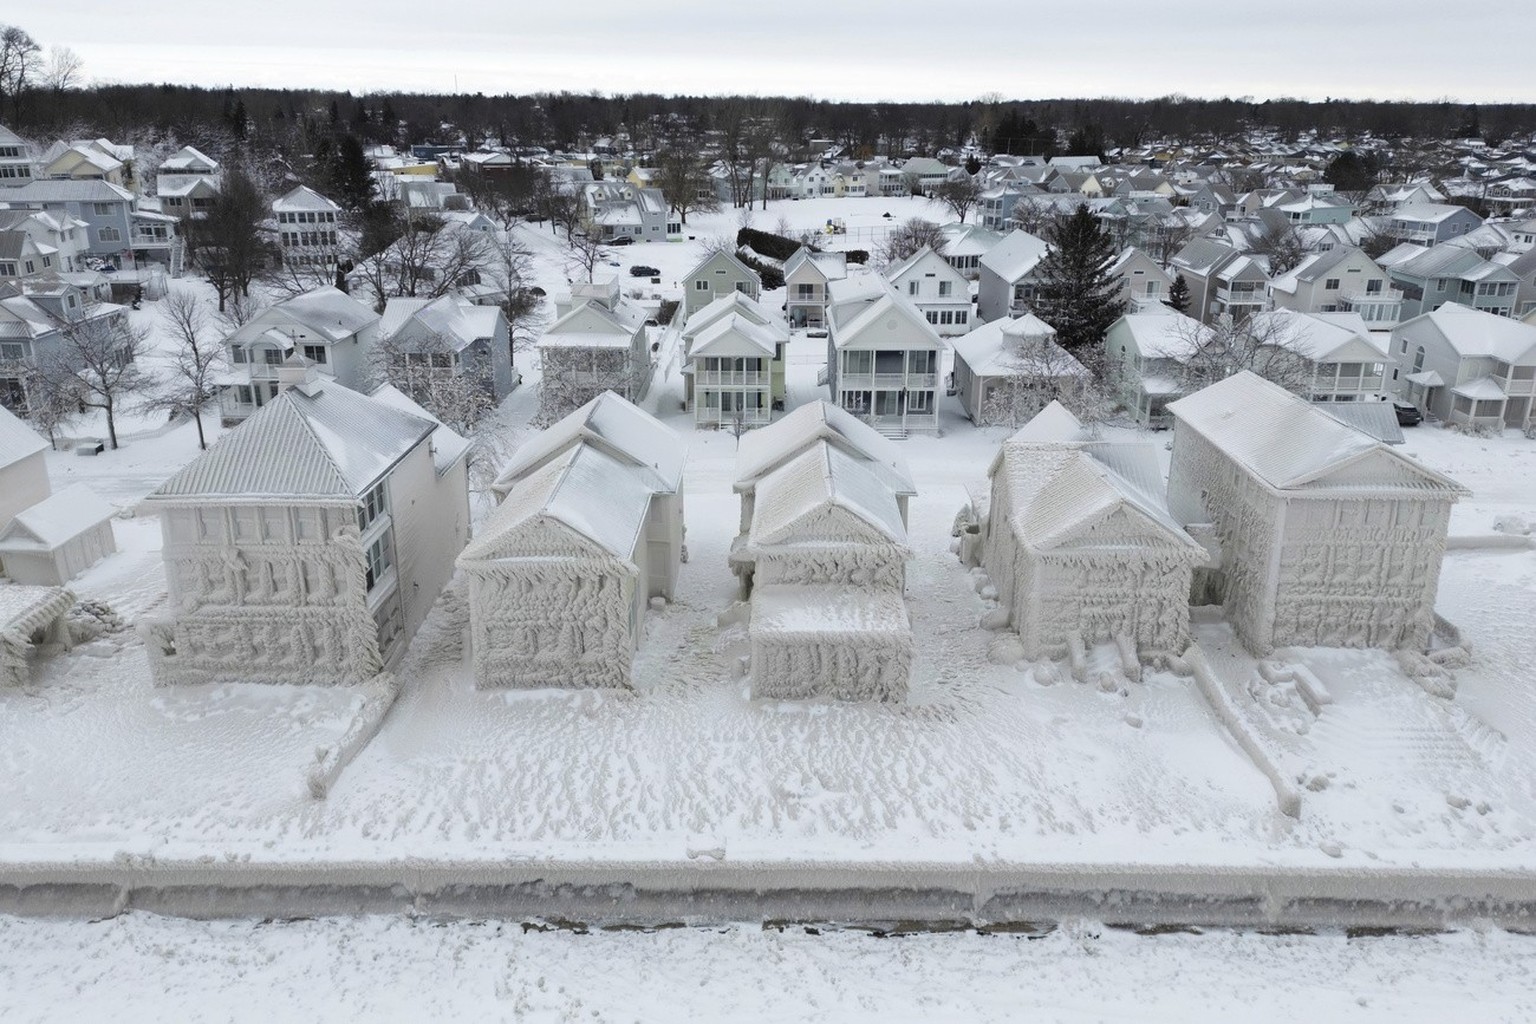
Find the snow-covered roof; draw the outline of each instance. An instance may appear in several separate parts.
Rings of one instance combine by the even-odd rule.
[[[272,201],[271,207],[274,212],[336,212],[341,210],[339,205],[309,187],[301,185]]]
[[[1005,281],[1012,283],[1017,281],[1035,268],[1048,250],[1048,245],[1044,240],[1021,230],[1014,230],[980,257],[979,266],[996,274]]]
[[[1467,493],[1458,484],[1390,450],[1382,442],[1324,412],[1311,403],[1246,370],[1169,404],[1168,411],[1176,418],[1179,429],[1191,429],[1261,481],[1279,491],[1300,489],[1373,454],[1391,458],[1419,490],[1431,489],[1456,494]]]
[[[380,318],[372,308],[332,286],[323,286],[290,298],[272,307],[333,340],[343,340],[354,335]]]
[[[519,557],[546,557],[572,554],[567,546],[546,542],[542,551],[536,539],[531,547],[524,529],[536,520],[552,520],[577,533],[613,557],[629,564],[642,531],[653,494],[654,475],[644,468],[628,464],[591,445],[577,444],[563,451],[512,485],[503,501],[481,526],[459,557],[461,563]]]
[[[752,489],[763,476],[821,440],[829,441],[846,452],[875,464],[897,495],[913,495],[916,490],[904,459],[896,445],[869,425],[841,408],[823,400],[799,406],[776,422],[743,435],[738,443],[735,488],[739,492]]]
[[[786,276],[790,275],[802,265],[809,264],[815,267],[826,280],[838,280],[847,277],[846,253],[840,252],[813,252],[802,245],[784,262],[783,271]]]
[[[1536,326],[1449,301],[1435,311],[1425,314],[1399,325],[1399,331],[1421,324],[1429,324],[1462,357],[1491,357],[1510,363],[1536,361]]]
[[[444,473],[472,448],[472,442],[447,426],[439,422],[430,436],[434,467],[439,474]],[[369,397],[390,405],[403,412],[427,420],[436,420],[430,412],[392,385],[385,383],[369,393]]]
[[[645,317],[644,312],[627,301],[619,300],[612,309],[599,302],[588,300],[574,307],[548,327],[538,343],[540,348],[628,348],[633,345],[637,334],[642,330]]]
[[[933,326],[911,301],[895,292],[887,283],[873,301],[856,304],[835,304],[831,306],[829,319],[833,342],[840,350],[858,339],[865,331],[883,319],[887,319],[887,326],[903,319],[916,331],[928,339],[936,349],[942,347],[943,343]]]
[[[390,402],[366,396],[330,381],[320,385],[303,385],[286,389],[153,492],[148,500],[220,499],[351,500],[365,493],[401,458],[433,433],[441,424],[403,410]]]
[[[974,374],[981,377],[1015,375],[1061,377],[1087,377],[1090,371],[1056,343],[1056,330],[1030,312],[1013,319],[1005,318],[984,323],[962,336],[949,339],[958,359],[962,359]]]
[[[205,173],[219,170],[219,164],[193,147],[186,146],[161,163],[158,169],[160,173]]]
[[[456,293],[449,293],[434,299],[397,297],[389,299],[380,321],[380,339],[386,341],[399,337],[408,327],[418,327],[423,336],[443,337],[456,351],[462,351],[476,341],[495,337],[503,314],[496,306],[477,306]]]
[[[742,292],[734,290],[711,301],[688,317],[680,335],[687,341],[721,318],[736,315],[754,323],[772,327],[781,340],[787,340],[789,335],[788,328],[781,319],[771,314],[756,300]]]
[[[1092,435],[1075,415],[1058,401],[1053,399],[1027,423],[1008,438],[1007,442],[1026,443],[1065,443],[1087,441]]]
[[[1401,206],[1391,215],[1396,219],[1425,223],[1440,223],[1462,211],[1477,216],[1465,207],[1457,205],[1430,203],[1422,203]]]
[[[1188,316],[1166,307],[1161,311],[1127,314],[1109,328],[1113,334],[1126,333],[1144,359],[1162,358],[1183,359],[1189,356],[1198,345],[1211,335],[1211,328]]]
[[[778,342],[783,340],[776,331],[734,313],[716,320],[694,336],[688,355],[689,360],[708,355],[738,355],[771,358],[775,355]]]
[[[0,470],[49,448],[48,443],[33,429],[3,406],[0,406]]]
[[[653,478],[649,483],[657,492],[676,493],[681,485],[686,446],[679,435],[660,421],[611,391],[606,391],[524,442],[502,469],[493,485],[493,490],[502,495],[508,494],[514,483],[568,448],[584,444],[596,446],[621,461],[649,470]]]
[[[888,475],[878,472],[871,462],[853,456],[822,439],[763,477],[758,483],[748,541],[753,547],[811,540],[818,543],[906,543],[906,531]],[[852,515],[863,528],[842,517],[843,533],[834,535],[835,526],[826,513],[833,508]]]
[[[1452,388],[1452,394],[1476,400],[1490,400],[1502,402],[1506,397],[1504,389],[1490,377],[1486,376],[1456,385]]]
[[[112,518],[117,510],[83,483],[76,483],[16,514],[9,524],[0,530],[0,550],[52,551],[83,533]]]
[[[1360,321],[1357,328],[1348,318],[1341,322],[1323,314],[1310,314],[1285,308],[1253,314],[1247,323],[1253,337],[1267,341],[1317,362],[1344,361],[1333,357],[1352,348],[1355,362],[1367,357],[1386,358],[1381,343],[1372,337],[1357,313],[1352,316]]]
[[[1387,444],[1404,444],[1406,439],[1397,418],[1394,403],[1387,401],[1353,401],[1349,402],[1316,402],[1317,407],[1342,422]]]
[[[133,204],[134,194],[123,187],[98,179],[43,179],[32,181],[25,185],[12,187],[5,190],[4,197],[7,201],[27,203],[38,202],[123,202]]]

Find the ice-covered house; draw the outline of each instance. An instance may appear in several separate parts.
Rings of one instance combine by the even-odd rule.
[[[290,366],[279,395],[153,492],[146,501],[160,515],[169,595],[168,614],[142,625],[153,674],[160,683],[235,681],[332,684],[360,682],[396,663],[448,579],[470,532],[466,464],[469,444],[391,387],[366,396],[318,376],[312,366]]]
[[[968,278],[934,250],[926,245],[910,257],[886,269],[884,273],[896,291],[917,308],[942,338],[963,334],[970,328],[972,308]]]
[[[1070,397],[1092,379],[1090,371],[1056,342],[1057,330],[1028,312],[1018,317],[987,322],[951,342],[954,349],[953,389],[968,417],[978,425],[1018,422],[1023,417],[1031,416],[1055,397]]]
[[[1168,489],[1170,510],[1181,524],[1210,524],[1222,550],[1213,588],[1240,640],[1261,655],[1282,646],[1331,646],[1423,649],[1430,637],[1437,585],[1452,506],[1467,490],[1252,372],[1242,371],[1168,406],[1176,421]]]
[[[823,438],[760,478],[744,549],[756,568],[748,629],[753,697],[771,699],[902,700],[906,694],[914,648],[904,597],[905,563],[909,555],[905,523],[888,475],[875,463],[852,455]]]
[[[69,647],[68,617],[75,604],[75,597],[69,590],[58,587],[0,584],[0,687],[27,685],[30,680],[34,651],[41,644],[54,644]]]
[[[232,377],[220,396],[221,419],[226,426],[242,421],[277,396],[282,363],[296,355],[314,365],[318,373],[354,390],[362,390],[373,377],[380,318],[371,307],[329,285],[291,297],[264,309],[224,340]]]
[[[500,307],[476,305],[454,291],[434,299],[390,297],[378,322],[379,351],[396,367],[392,375],[416,401],[425,401],[437,388],[457,388],[467,380],[487,390],[493,402],[500,402],[521,380],[512,362],[508,320]]]
[[[1073,644],[1127,642],[1140,652],[1181,653],[1189,641],[1189,599],[1194,569],[1208,559],[1207,552],[1169,514],[1156,447],[1148,443],[1096,441],[1060,403],[1051,404],[1003,445],[990,466],[990,498],[983,533],[982,560],[1029,658],[1065,656]]]
[[[1184,392],[1184,364],[1212,339],[1212,332],[1196,320],[1165,307],[1161,312],[1128,313],[1112,324],[1105,334],[1107,364],[1115,368],[1115,376],[1120,382],[1121,398],[1134,420],[1141,426],[1164,428],[1171,424],[1165,407]]]
[[[939,373],[943,344],[935,328],[912,303],[876,274],[863,274],[830,283],[827,383],[832,399],[845,410],[869,419],[878,429],[898,438],[912,432],[934,432],[938,426]]]
[[[48,497],[51,491],[44,454],[49,448],[48,442],[8,409],[0,404],[0,528],[4,528],[16,514]]]
[[[684,277],[682,283],[683,289],[682,312],[685,319],[712,302],[733,292],[740,292],[755,300],[760,299],[762,288],[761,280],[755,272],[730,252],[721,251],[709,254]]]
[[[18,583],[45,586],[60,586],[116,550],[112,523],[117,511],[84,484],[74,484],[17,513],[8,524],[0,527],[0,572]]]
[[[858,418],[829,403],[817,402],[800,406],[774,424],[743,436],[738,445],[734,489],[741,497],[740,531],[731,548],[730,565],[741,580],[743,596],[752,592],[754,565],[747,541],[755,518],[758,485],[764,478],[806,452],[825,442],[869,469],[892,494],[904,529],[909,500],[916,492],[908,467],[895,444]]]
[[[541,406],[546,415],[561,416],[609,389],[632,401],[643,397],[649,384],[651,363],[645,326],[646,311],[621,296],[619,284],[615,277],[594,282],[573,284],[570,299],[556,302],[557,317],[537,343],[542,365]]]
[[[846,254],[839,252],[814,252],[803,246],[785,260],[786,312],[790,326],[796,328],[821,327],[825,324],[828,299],[828,283],[847,278]]]
[[[658,421],[610,391],[530,439],[515,454],[492,488],[503,499],[458,560],[470,584],[471,643],[478,687],[623,687],[629,684],[631,662],[650,598],[673,598],[683,549],[683,440]]]

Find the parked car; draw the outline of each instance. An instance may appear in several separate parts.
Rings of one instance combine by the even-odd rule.
[[[1395,415],[1399,425],[1405,427],[1415,426],[1421,423],[1423,418],[1421,411],[1412,403],[1399,399],[1393,401]]]
[[[607,244],[615,246],[625,246],[634,244],[634,238],[627,235],[618,235],[609,240]]]
[[[629,272],[630,276],[639,278],[642,277],[655,277],[660,275],[659,269],[650,266],[642,265],[635,265],[630,267]]]

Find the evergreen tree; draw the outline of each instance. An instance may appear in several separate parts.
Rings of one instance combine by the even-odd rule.
[[[1164,304],[1180,314],[1187,314],[1190,300],[1190,294],[1187,282],[1182,274],[1178,274],[1173,281]]]
[[[1080,204],[1074,213],[1057,219],[1049,231],[1050,248],[1039,264],[1038,272],[1040,279],[1034,313],[1057,329],[1059,343],[1070,352],[1089,351],[1101,342],[1106,329],[1124,312],[1125,302],[1120,296],[1121,283],[1107,272],[1117,256],[1112,239],[1099,225],[1085,204]]]
[[[341,139],[331,166],[331,187],[338,202],[349,211],[357,212],[362,210],[374,199],[374,179],[361,142],[355,135],[345,134]]]

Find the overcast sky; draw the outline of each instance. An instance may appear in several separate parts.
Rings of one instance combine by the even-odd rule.
[[[1536,101],[1528,44],[1536,37],[1536,3],[1501,3],[1495,16],[1467,19],[1443,0],[1297,2],[1287,5],[1100,0],[1088,6],[979,0],[960,2],[781,0],[707,4],[691,0],[556,0],[531,7],[525,0],[374,0],[342,5],[323,0],[250,0],[239,15],[220,1],[144,0],[109,6],[97,0],[53,0],[46,4],[12,4],[6,14],[44,46],[67,45],[84,59],[87,80],[404,91],[746,93],[860,100],[964,100],[995,92],[1009,98],[1160,95],[1452,99],[1465,102]]]

